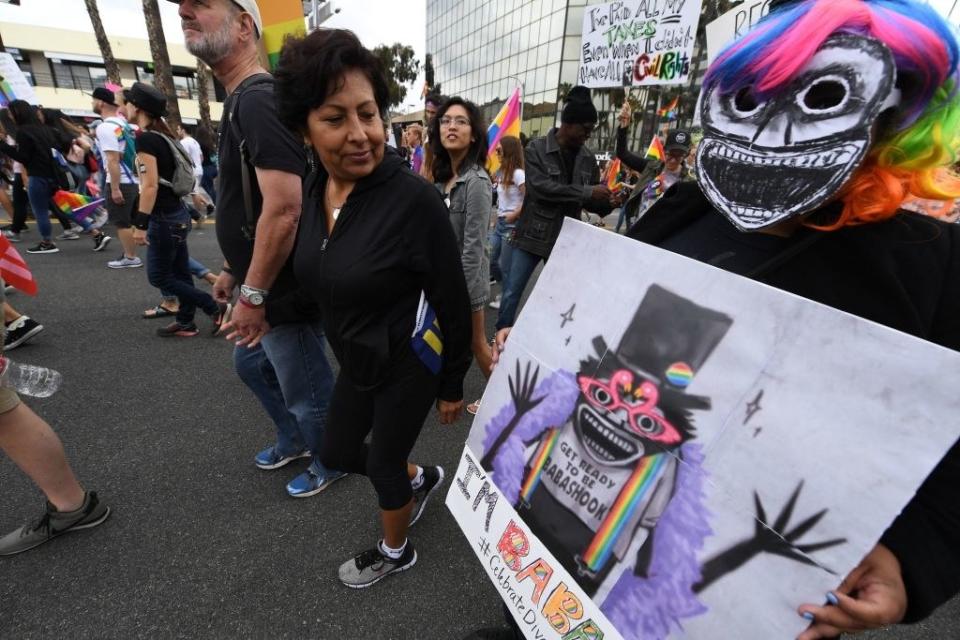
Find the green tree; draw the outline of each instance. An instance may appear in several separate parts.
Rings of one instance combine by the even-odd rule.
[[[415,53],[412,47],[396,43],[392,45],[382,45],[374,48],[373,52],[383,64],[389,88],[390,104],[386,107],[391,108],[403,104],[407,91],[407,85],[416,80],[420,67],[420,63],[415,57]]]

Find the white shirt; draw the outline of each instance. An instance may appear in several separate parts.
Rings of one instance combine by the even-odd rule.
[[[193,172],[195,177],[199,178],[203,176],[203,170],[202,163],[203,157],[202,150],[198,142],[192,137],[188,135],[179,140],[182,146],[192,160],[194,168]]]
[[[502,181],[497,185],[498,201],[498,217],[504,217],[508,214],[516,210],[523,202],[523,195],[519,189],[525,182],[525,172],[519,168],[514,170],[513,179],[510,185],[505,188]]]
[[[120,184],[138,184],[139,180],[133,171],[123,163],[126,142],[123,137],[123,128],[126,123],[123,119],[117,116],[111,116],[103,121],[96,129],[96,137],[104,162],[107,163],[107,152],[110,151],[119,153],[120,175]],[[101,168],[105,172],[107,184],[111,184],[111,179],[108,167]]]

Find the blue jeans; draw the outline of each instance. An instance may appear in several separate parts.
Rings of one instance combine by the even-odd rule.
[[[178,324],[187,325],[192,323],[197,306],[210,316],[216,314],[220,308],[209,294],[195,287],[189,267],[189,257],[187,245],[187,237],[191,228],[191,221],[185,208],[181,207],[171,212],[155,212],[151,215],[147,235],[148,242],[147,255],[147,272],[149,284],[163,291],[168,291],[179,299],[179,309],[176,317]]]
[[[496,325],[496,330],[513,326],[520,300],[528,282],[537,266],[544,258],[515,246],[508,242],[511,246],[510,267],[509,274],[505,280],[499,313]]]
[[[214,185],[214,178],[216,177],[217,169],[215,165],[212,164],[203,166],[203,176],[201,180],[201,186],[209,195],[212,202],[215,206],[217,197],[216,189]]]
[[[324,351],[325,340],[320,322],[279,325],[271,328],[256,348],[237,346],[234,352],[234,366],[241,380],[250,388],[276,426],[278,453],[289,456],[309,448],[313,455],[311,470],[322,478],[328,471],[320,462],[321,442],[326,427],[327,411],[334,384],[334,376]]]
[[[206,275],[210,273],[210,269],[206,268],[202,263],[192,257],[188,257],[188,266],[189,270],[193,276],[198,279],[203,279]],[[161,289],[161,295],[164,300],[174,300],[178,297],[173,293],[169,291]]]
[[[509,272],[509,267],[505,267],[502,260],[503,248],[506,244],[516,224],[507,224],[504,217],[498,217],[495,228],[491,231],[489,240],[491,249],[490,264],[490,269],[491,277],[496,281],[502,283]]]

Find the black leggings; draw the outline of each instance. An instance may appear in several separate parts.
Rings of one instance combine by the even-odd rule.
[[[404,507],[412,498],[412,490],[407,471],[407,461],[425,420],[435,402],[440,378],[431,374],[407,346],[406,352],[385,383],[370,391],[359,391],[342,372],[338,376],[332,395],[321,451],[321,461],[327,468],[368,476],[376,492],[380,508],[384,510],[395,510]],[[372,434],[369,445],[364,442],[368,434]]]

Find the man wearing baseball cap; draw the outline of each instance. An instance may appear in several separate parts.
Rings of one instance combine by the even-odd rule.
[[[208,64],[228,92],[219,133],[219,195],[215,229],[226,262],[213,291],[219,302],[228,302],[239,284],[241,293],[231,321],[226,327],[227,338],[237,340],[234,362],[239,376],[257,396],[277,427],[277,441],[255,456],[255,465],[263,469],[277,469],[294,459],[312,454],[313,461],[308,470],[286,485],[289,495],[296,497],[314,496],[342,475],[331,473],[320,463],[320,438],[325,426],[326,411],[334,375],[327,363],[318,307],[312,300],[300,297],[293,273],[291,256],[301,211],[302,179],[307,166],[303,143],[281,124],[276,113],[272,77],[260,64],[258,45],[263,26],[255,0],[179,0],[179,11],[187,50]]]

